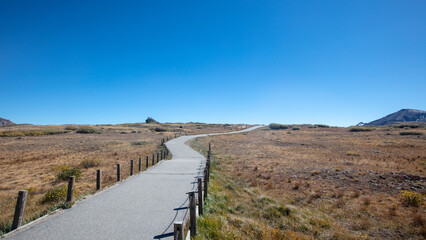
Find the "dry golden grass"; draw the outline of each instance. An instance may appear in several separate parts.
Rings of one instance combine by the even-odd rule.
[[[0,137],[0,203],[12,197],[16,196],[19,190],[28,190],[29,194],[25,214],[27,222],[57,207],[57,203],[49,203],[41,204],[40,201],[44,194],[35,194],[38,192],[42,192],[67,182],[57,180],[55,176],[63,166],[75,167],[81,169],[82,175],[76,184],[77,198],[95,191],[96,169],[102,169],[103,187],[115,182],[116,176],[115,166],[120,162],[122,178],[128,177],[130,173],[130,160],[134,160],[135,174],[138,170],[138,158],[142,156],[142,165],[145,170],[145,156],[149,154],[150,166],[152,154],[157,152],[160,148],[161,139],[174,136],[179,133],[194,134],[230,131],[239,127],[237,125],[227,126],[216,124],[188,123],[190,124],[168,123],[159,125],[136,123],[137,124],[103,125],[90,126],[101,133],[83,134],[76,133],[80,126],[68,125],[43,126],[27,125],[19,125],[0,128],[0,135],[6,135],[12,133],[12,137]],[[1,206],[0,231],[8,231],[13,215],[15,200]],[[41,133],[48,132],[52,135],[23,136],[22,132],[26,133],[31,132]],[[166,132],[155,132],[156,127],[165,128]],[[87,162],[94,162],[97,166],[89,168]],[[86,167],[82,164],[86,161]]]
[[[204,152],[208,142],[212,141],[214,158],[218,161],[212,184],[212,208],[218,206],[215,199],[219,196],[227,199],[225,210],[219,214],[221,223],[226,222],[227,228],[217,227],[225,234],[236,233],[235,239],[259,239],[261,226],[295,235],[294,239],[302,238],[343,239],[422,239],[426,237],[425,208],[423,202],[418,208],[405,205],[401,189],[425,195],[426,145],[426,131],[423,127],[414,131],[425,134],[400,136],[401,129],[380,127],[368,132],[351,132],[345,128],[309,128],[299,125],[300,130],[270,130],[266,128],[245,134],[216,136],[194,141],[193,146]],[[281,215],[272,208],[281,206],[290,209],[290,215]],[[252,231],[241,232],[238,226],[251,225]],[[218,214],[213,212],[200,222],[209,221]],[[268,199],[267,203],[257,204],[259,199]],[[235,219],[244,219],[243,223],[233,224]],[[232,192],[226,185],[231,184]]]

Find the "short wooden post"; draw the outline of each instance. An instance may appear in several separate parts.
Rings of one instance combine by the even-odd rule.
[[[209,142],[209,150],[208,150],[210,154],[211,152],[211,142]]]
[[[190,217],[190,233],[191,238],[193,238],[197,235],[196,228],[196,202],[195,193],[196,192],[193,191],[189,192],[189,199]]]
[[[149,163],[149,157],[147,154],[146,159],[146,169],[148,169]]]
[[[99,168],[97,171],[96,186],[96,190],[100,190],[101,188],[101,171]]]
[[[164,138],[163,138],[161,142],[161,146],[163,146],[165,141]]]
[[[198,212],[200,216],[203,214],[203,202],[202,185],[202,178],[199,178],[197,179],[198,183]]]
[[[121,179],[120,172],[120,164],[117,164],[117,181],[118,183]]]
[[[17,201],[16,203],[14,216],[11,230],[14,230],[18,228],[22,225],[22,222],[24,217],[24,213],[27,197],[28,191],[24,190],[20,190],[18,193]]]
[[[159,162],[160,154],[161,153],[157,152],[157,164]]]
[[[141,161],[142,161],[140,157],[139,159],[139,172],[143,171],[142,170],[142,166],[141,163],[142,165]]]
[[[210,171],[210,161],[207,161],[206,165],[207,173],[207,180],[209,183]]]
[[[153,154],[152,157],[152,166],[154,166],[155,162],[155,154]]]
[[[74,200],[74,196],[75,180],[75,176],[71,176],[69,179],[68,186],[67,196],[67,200],[65,201],[69,202],[73,202]]]
[[[174,222],[174,240],[182,240],[184,239],[183,235],[184,235],[183,223],[181,222]]]
[[[204,200],[206,200],[208,193],[208,188],[207,173],[207,169],[205,169],[204,172]]]
[[[130,162],[130,176],[134,175],[133,174],[134,161],[132,159]]]

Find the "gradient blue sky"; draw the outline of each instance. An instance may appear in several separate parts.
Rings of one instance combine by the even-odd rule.
[[[69,1],[17,1],[0,1],[0,116],[19,123],[50,124],[81,123],[81,124],[143,122],[149,115],[162,122],[261,123],[322,123],[339,126],[348,126],[363,121],[371,121],[403,108],[426,109],[426,0],[298,1]]]

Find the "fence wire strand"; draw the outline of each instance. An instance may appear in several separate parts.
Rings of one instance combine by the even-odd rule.
[[[0,206],[4,205],[11,202],[16,199],[17,199],[17,196],[14,197],[4,201],[1,203],[0,202]]]

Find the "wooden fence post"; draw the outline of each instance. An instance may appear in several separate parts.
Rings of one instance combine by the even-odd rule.
[[[156,165],[155,164],[155,154],[153,154],[152,157],[152,166]]]
[[[198,212],[200,216],[203,215],[203,202],[202,185],[202,178],[199,178],[197,179],[198,183]]]
[[[193,191],[189,192],[189,199],[190,217],[190,232],[191,238],[193,238],[197,235],[196,228],[196,202],[195,193],[196,192]]]
[[[117,181],[118,183],[121,179],[120,172],[120,164],[117,164]]]
[[[15,211],[13,221],[11,230],[14,230],[18,228],[22,225],[22,222],[24,217],[24,213],[27,197],[27,195],[28,191],[24,190],[20,190],[18,193],[17,202],[15,207]]]
[[[182,222],[174,222],[174,240],[182,240],[184,239],[183,234],[184,236],[184,232],[183,223]]]
[[[68,186],[67,196],[67,200],[65,201],[69,202],[73,202],[74,200],[74,196],[75,180],[75,176],[71,176],[69,179]]]
[[[97,173],[96,186],[96,190],[100,190],[101,188],[101,170],[99,169],[98,168]]]
[[[146,159],[146,169],[148,169],[149,163],[149,157],[147,154]]]
[[[134,175],[133,174],[134,161],[132,159],[130,162],[130,176]]]
[[[157,152],[157,164],[159,162],[160,154],[161,153]]]
[[[207,182],[209,182],[210,172],[210,161],[207,161],[206,165],[207,164],[206,168],[207,170]]]
[[[208,193],[208,188],[207,173],[207,169],[205,169],[204,172],[204,200],[206,200]]]
[[[141,163],[142,165],[141,161],[142,161],[140,156],[139,159],[139,172],[141,172],[142,168],[142,166]]]

